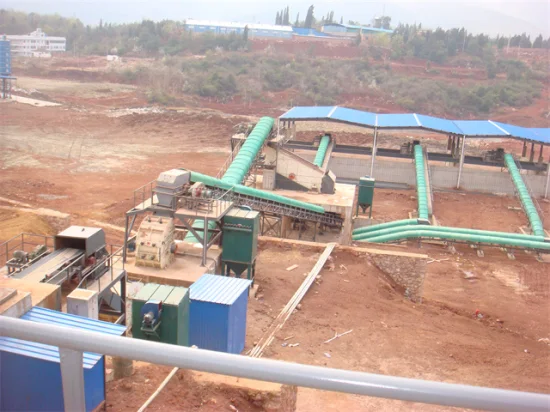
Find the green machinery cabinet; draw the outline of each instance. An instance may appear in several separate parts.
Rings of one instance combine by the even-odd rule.
[[[365,176],[360,178],[359,185],[356,213],[358,216],[359,208],[360,206],[363,212],[364,214],[369,207],[369,217],[371,217],[373,200],[374,195],[375,179],[369,176]]]
[[[132,334],[134,338],[156,341],[184,346],[189,346],[189,289],[182,287],[177,287],[150,283],[145,285],[135,296],[132,300]],[[162,312],[160,316],[160,324],[155,334],[142,330],[142,316],[141,311],[144,305],[150,301],[158,301],[162,302]]]
[[[253,281],[255,270],[255,262],[256,258],[260,220],[260,212],[241,209],[237,208],[233,208],[224,216],[222,228],[223,232],[222,245],[222,274],[228,276],[233,272],[236,277],[241,277],[242,273],[246,270],[248,279]]]

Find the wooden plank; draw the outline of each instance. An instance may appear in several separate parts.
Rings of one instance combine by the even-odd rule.
[[[291,266],[287,268],[286,267],[286,271],[292,271],[298,267],[300,265],[295,264]]]
[[[255,357],[261,357],[265,348],[270,345],[274,338],[275,333],[282,328],[297,306],[303,298],[313,283],[325,264],[336,245],[336,243],[329,243],[308,275],[296,292],[286,305],[272,324],[260,339],[257,345],[250,351],[250,356]]]

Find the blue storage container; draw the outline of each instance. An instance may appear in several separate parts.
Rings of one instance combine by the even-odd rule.
[[[247,306],[248,302],[248,291],[251,284],[250,280],[206,274],[190,287],[190,320],[189,339],[190,345],[195,345],[199,348],[237,354],[241,353],[245,346]]]
[[[0,411],[64,411],[64,404],[59,354],[58,347],[6,337],[0,337]],[[126,327],[105,322],[59,312],[38,307],[34,307],[20,318],[29,321],[70,327],[78,329],[119,336],[124,334]],[[83,358],[86,411],[91,411],[98,407],[105,399],[105,386],[104,355],[84,352]]]

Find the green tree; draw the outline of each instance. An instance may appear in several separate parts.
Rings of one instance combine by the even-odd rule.
[[[290,25],[289,10],[289,6],[287,6],[284,12],[283,25]]]
[[[312,5],[310,6],[309,6],[305,20],[304,27],[307,28],[312,28],[315,21],[314,14],[314,6]]]
[[[249,33],[249,29],[247,24],[244,28],[243,33],[243,40],[245,43],[248,42]]]
[[[299,18],[299,14],[298,12],[296,18],[295,22],[294,27],[299,27],[300,25]]]
[[[340,20],[340,24],[343,24],[344,19],[343,21],[343,15]]]
[[[539,36],[537,36],[534,42],[532,47],[535,48],[542,48],[543,39],[542,34],[539,34]]]

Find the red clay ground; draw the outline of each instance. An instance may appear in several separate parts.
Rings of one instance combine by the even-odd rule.
[[[450,255],[435,248],[429,251],[431,257],[450,260],[429,265],[422,304],[414,304],[392,289],[378,269],[363,258],[345,253],[335,253],[336,268],[343,264],[348,270],[322,271],[322,284],[314,285],[303,301],[301,310],[295,313],[277,336],[267,353],[269,357],[324,366],[443,381],[549,393],[548,345],[537,340],[548,336],[548,296],[547,265],[536,262],[532,256],[522,256],[503,267],[503,253],[489,254],[482,260],[469,250],[463,255]],[[441,410],[445,409],[307,390],[299,390],[299,411],[327,410]],[[296,348],[280,347],[286,336],[294,336],[287,342],[300,343]],[[322,343],[335,335],[350,330],[354,331],[327,344]],[[529,286],[524,276],[546,280]],[[475,280],[465,280],[464,270],[474,273]],[[483,319],[477,321],[474,314],[477,309],[484,315]]]

